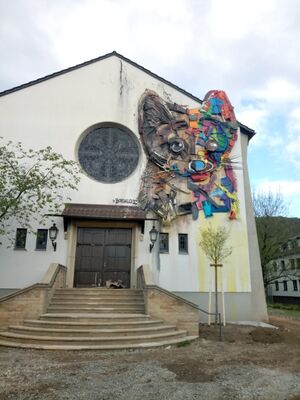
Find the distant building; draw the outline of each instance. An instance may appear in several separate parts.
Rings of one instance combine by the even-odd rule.
[[[271,275],[273,275],[276,280],[268,286],[268,297],[274,302],[281,303],[300,304],[300,234],[290,238],[285,242],[279,244],[278,254],[269,264],[269,270]]]

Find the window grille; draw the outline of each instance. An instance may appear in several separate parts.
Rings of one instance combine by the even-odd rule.
[[[47,247],[48,231],[47,229],[39,229],[37,230],[36,243],[36,250],[46,250]]]
[[[16,233],[15,245],[15,249],[25,249],[26,245],[27,231],[27,229],[21,228],[17,228]]]
[[[169,234],[167,233],[160,233],[159,236],[159,249],[160,253],[168,253],[169,251]]]
[[[188,235],[186,234],[178,234],[178,245],[179,253],[182,254],[187,254],[188,252]]]

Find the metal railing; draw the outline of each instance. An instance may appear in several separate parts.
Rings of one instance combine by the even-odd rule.
[[[197,309],[201,312],[209,316],[216,316],[217,314],[218,324],[216,325],[219,325],[219,341],[222,341],[222,328],[221,313],[211,313],[205,310],[204,310],[197,305]]]

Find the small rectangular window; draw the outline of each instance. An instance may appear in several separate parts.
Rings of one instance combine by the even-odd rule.
[[[296,262],[297,264],[297,269],[300,269],[300,258],[297,258]]]
[[[295,260],[294,259],[290,259],[290,263],[292,271],[293,269],[294,271],[296,267],[295,264]]]
[[[277,272],[277,262],[275,261],[274,260],[273,265],[274,272]]]
[[[288,291],[288,286],[287,281],[283,281],[283,289],[284,291]]]
[[[169,251],[169,234],[167,233],[160,233],[159,236],[159,249],[160,253],[168,253]]]
[[[297,280],[293,280],[292,283],[293,281],[293,289],[294,291],[298,291],[298,284]]]
[[[27,229],[21,228],[17,228],[16,232],[15,249],[25,249],[26,245]]]
[[[284,270],[285,270],[285,261],[283,260],[281,260],[281,269]]]
[[[277,281],[275,281],[275,290],[278,291],[279,291],[279,282]]]
[[[39,229],[37,230],[36,243],[36,250],[46,250],[47,246],[48,230],[46,229]]]
[[[186,234],[178,234],[178,245],[179,253],[182,254],[187,254],[188,252],[188,235]]]

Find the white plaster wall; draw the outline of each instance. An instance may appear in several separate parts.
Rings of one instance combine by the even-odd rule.
[[[114,184],[102,184],[84,175],[76,192],[71,193],[72,203],[113,204],[113,198],[136,198],[138,194],[140,178],[146,164],[146,157],[142,148],[138,132],[138,102],[145,89],[152,89],[165,99],[192,106],[198,106],[195,101],[137,68],[115,56],[111,57],[17,91],[0,98],[0,130],[5,142],[9,140],[22,142],[26,147],[38,149],[51,145],[54,150],[63,154],[66,159],[76,160],[78,143],[87,128],[99,123],[112,122],[123,125],[132,131],[139,142],[140,160],[137,168],[131,176],[123,182]],[[21,287],[37,282],[41,278],[51,262],[67,263],[67,242],[63,236],[62,219],[57,219],[57,225],[60,231],[57,242],[57,251],[54,253],[50,242],[46,252],[35,252],[35,235],[28,235],[26,251],[18,251],[6,248],[7,242],[6,237],[0,239],[3,243],[0,247],[0,288]],[[136,255],[136,267],[144,263],[152,264],[157,283],[159,279],[158,258],[157,252],[149,253],[149,234],[152,224],[147,223],[144,238],[140,237]],[[33,225],[34,230],[42,227]],[[47,228],[52,225],[50,219]]]
[[[21,288],[41,281],[51,262],[66,265],[67,251],[67,240],[64,240],[62,218],[52,218],[48,225],[33,225],[32,227],[35,233],[37,229],[48,229],[52,224],[52,219],[59,229],[57,241],[57,249],[55,253],[52,244],[48,237],[46,250],[35,250],[36,246],[36,234],[28,232],[25,249],[14,249],[14,243],[6,237],[1,236],[0,255],[0,288]],[[14,232],[19,226],[13,222],[11,223]]]
[[[84,175],[79,186],[79,191],[71,194],[73,203],[113,204],[113,198],[136,198],[138,194],[140,178],[146,164],[146,158],[142,148],[138,132],[138,102],[145,89],[152,89],[165,99],[195,107],[199,104],[194,100],[115,56],[109,58],[20,90],[0,98],[0,131],[5,140],[20,141],[28,147],[37,149],[50,145],[68,159],[77,159],[76,150],[81,137],[88,128],[98,123],[111,122],[123,125],[132,131],[138,141],[140,149],[140,160],[136,171],[123,182],[114,184],[102,184]],[[177,219],[171,228],[161,228],[170,233],[170,255],[158,255],[158,244],[149,254],[149,232],[153,226],[151,221],[146,222],[144,235],[136,235],[135,269],[142,264],[151,265],[155,282],[168,289],[180,292],[196,292],[207,290],[207,266],[198,252],[199,230],[206,221],[202,215],[197,223],[189,224],[192,220],[191,215]],[[67,264],[67,242],[63,235],[62,219],[57,219],[56,223],[60,231],[57,242],[57,251],[53,252],[50,241],[46,252],[35,252],[35,236],[29,235],[25,252],[6,249],[6,238],[1,238],[3,244],[0,248],[0,288],[13,288],[22,287],[39,281],[52,261]],[[253,238],[246,229],[248,200],[244,197],[244,191],[248,184],[245,179],[242,171],[237,171],[238,193],[241,206],[239,221],[227,221],[227,215],[215,215],[216,220],[221,223],[231,224],[236,233],[246,230],[246,239]],[[247,242],[231,262],[238,281],[240,278],[239,265],[240,257],[241,252],[247,260],[242,267],[245,274],[249,273],[249,246]],[[189,255],[178,255],[178,233],[189,233]],[[235,149],[237,155],[242,158],[242,145],[239,139]],[[239,291],[251,290],[250,279],[248,279],[248,287],[237,285],[235,290]],[[260,277],[256,274],[253,282],[257,283]],[[254,250],[254,256],[253,261],[258,261]],[[34,225],[35,229],[42,227]],[[52,224],[50,220],[48,227]]]
[[[202,251],[199,246],[201,228],[202,229],[206,228],[210,223],[213,227],[221,226],[225,226],[229,233],[229,237],[226,246],[232,247],[232,253],[230,257],[224,261],[223,276],[224,291],[229,292],[251,292],[251,285],[249,255],[249,236],[247,228],[245,189],[248,183],[245,181],[242,169],[243,163],[243,153],[241,135],[239,132],[237,141],[232,151],[231,156],[238,165],[240,169],[236,169],[235,172],[237,183],[238,196],[240,208],[237,220],[229,220],[227,213],[214,213],[213,218],[205,218],[203,211],[199,211],[199,217],[197,221],[192,221],[192,215],[178,218],[174,221],[170,227],[163,228],[162,231],[169,233],[170,249],[169,254],[160,254],[160,273],[159,282],[161,286],[173,291],[192,291],[208,292],[210,288],[214,288],[214,276],[211,272],[210,262]],[[178,233],[187,233],[189,240],[189,255],[178,255]]]

